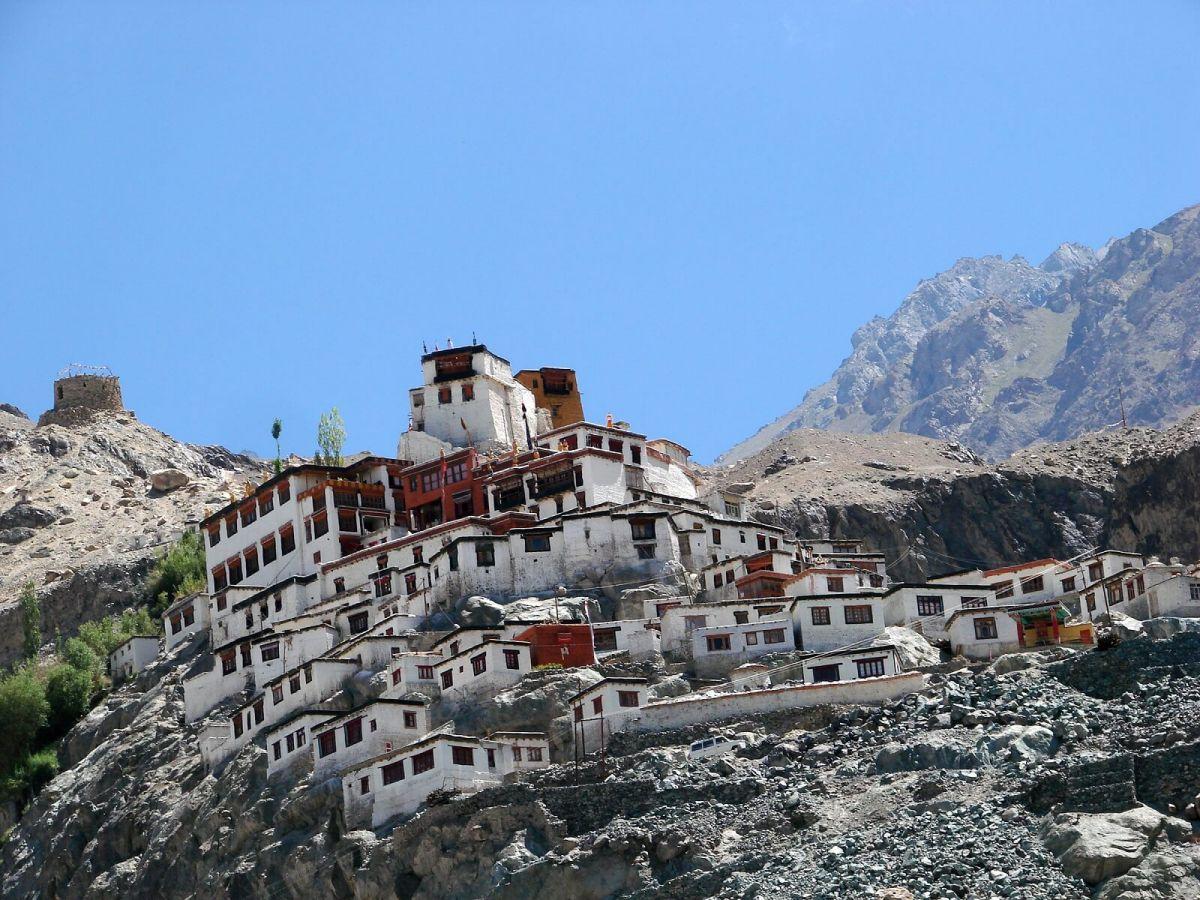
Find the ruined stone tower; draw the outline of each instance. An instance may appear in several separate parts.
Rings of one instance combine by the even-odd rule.
[[[56,424],[66,426],[74,426],[91,420],[100,414],[111,413],[133,414],[124,408],[119,378],[104,366],[88,366],[73,364],[60,371],[54,383],[54,406],[39,418],[39,425]]]

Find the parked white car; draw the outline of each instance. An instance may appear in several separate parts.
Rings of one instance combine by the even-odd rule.
[[[692,742],[688,749],[688,759],[701,759],[720,755],[740,749],[744,749],[747,745],[745,741],[722,737],[714,737]]]

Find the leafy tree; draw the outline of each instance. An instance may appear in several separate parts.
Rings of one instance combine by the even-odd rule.
[[[68,665],[80,671],[87,672],[94,675],[99,674],[102,668],[102,662],[96,653],[89,645],[79,638],[70,638],[65,641],[59,654],[60,658]]]
[[[31,580],[24,586],[19,599],[22,621],[24,657],[29,658],[35,658],[42,644],[41,633],[41,613],[40,602],[34,585]]]
[[[78,669],[69,664],[63,663],[52,668],[46,677],[45,696],[49,707],[47,725],[47,736],[53,741],[65,735],[70,728],[86,714],[91,707],[91,700],[94,693],[94,680],[92,671]]]
[[[271,434],[276,443],[277,454],[274,463],[274,469],[276,475],[280,474],[283,470],[281,455],[280,437],[282,430],[282,420],[279,418],[275,418],[272,425]]]
[[[183,534],[179,541],[160,558],[149,576],[147,592],[154,601],[156,612],[160,612],[176,599],[205,587],[205,555],[202,541],[198,533],[189,531]]]
[[[343,460],[342,452],[345,440],[345,432],[344,423],[336,406],[329,411],[321,415],[318,425],[317,442],[319,449],[319,461],[326,465],[335,466],[343,466]]]
[[[33,749],[36,736],[48,721],[49,709],[44,685],[30,666],[24,666],[0,681],[0,735],[0,773],[9,773],[14,771],[21,760]]]

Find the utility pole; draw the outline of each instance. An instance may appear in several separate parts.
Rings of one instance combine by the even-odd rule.
[[[1124,403],[1123,396],[1123,388],[1119,383],[1118,388],[1120,404],[1122,430],[1127,430],[1128,428]]]

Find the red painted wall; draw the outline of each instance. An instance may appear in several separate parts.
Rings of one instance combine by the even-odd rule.
[[[568,668],[595,664],[594,643],[591,626],[584,624],[568,624],[546,623],[532,626],[514,637],[517,641],[528,641],[531,645],[531,658],[534,666],[556,663]]]

